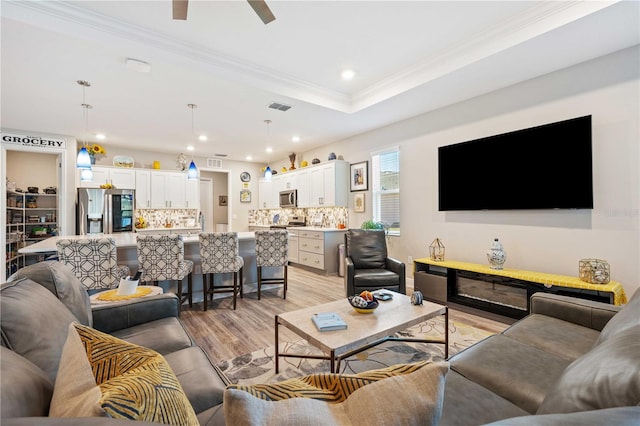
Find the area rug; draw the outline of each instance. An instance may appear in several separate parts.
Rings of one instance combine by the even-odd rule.
[[[234,384],[273,383],[314,373],[329,372],[330,365],[328,360],[321,360],[297,358],[280,358],[279,373],[275,375],[274,356],[274,346],[265,348],[222,362],[217,365]],[[393,341],[388,341],[344,360],[340,364],[340,373],[352,374],[385,367],[396,364],[430,360],[444,360],[444,345]],[[449,357],[465,348],[491,335],[492,333],[455,321],[449,321]],[[431,339],[442,339],[444,328],[444,320],[440,316],[397,333],[396,337]],[[308,344],[304,339],[291,342],[280,342],[280,352],[312,354],[322,354],[319,350]]]

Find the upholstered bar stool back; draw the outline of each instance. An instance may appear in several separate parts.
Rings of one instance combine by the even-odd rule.
[[[233,309],[236,310],[237,297],[238,293],[243,298],[242,273],[242,269],[244,265],[244,259],[239,255],[238,236],[236,232],[221,232],[219,233],[199,233],[201,268],[203,281],[204,301],[204,310],[207,310],[208,299],[212,300],[215,293],[225,293],[232,292],[233,296]],[[222,274],[225,273],[233,273],[233,278],[232,285],[220,285],[216,287],[214,284],[215,274]]]
[[[56,244],[59,261],[63,263],[69,267],[90,293],[100,290],[118,288],[120,278],[128,276],[130,271],[126,265],[118,265],[116,244],[114,238],[88,238],[74,239],[60,238]]]
[[[185,300],[189,300],[189,307],[193,305],[192,282],[193,261],[184,259],[184,243],[182,238],[179,234],[161,235],[156,235],[152,234],[148,235],[137,234],[137,254],[139,266],[139,271],[142,271],[141,282],[152,282],[156,286],[158,281],[177,281],[177,293],[182,304]],[[188,287],[187,292],[183,292],[183,279],[188,276]]]
[[[286,300],[288,264],[288,234],[286,230],[282,229],[276,229],[274,230],[265,230],[255,231],[256,255],[258,286],[258,299],[261,299],[261,286],[264,284],[283,284],[283,298]],[[283,267],[283,276],[270,278],[264,277],[263,267]]]

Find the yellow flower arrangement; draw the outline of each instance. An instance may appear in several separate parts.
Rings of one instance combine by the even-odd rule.
[[[91,155],[98,155],[96,154],[106,155],[106,150],[100,145],[96,143],[92,144],[88,147],[89,154]]]

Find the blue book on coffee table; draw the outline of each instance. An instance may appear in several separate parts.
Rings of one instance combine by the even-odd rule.
[[[325,313],[314,314],[312,317],[313,322],[319,331],[329,331],[345,329],[347,328],[347,324],[338,314],[333,312]]]

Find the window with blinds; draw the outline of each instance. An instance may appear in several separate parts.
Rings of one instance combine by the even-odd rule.
[[[390,235],[400,235],[400,194],[399,177],[400,173],[399,166],[399,150],[397,147],[388,150],[377,152],[372,154],[372,191],[373,219],[384,224]]]

